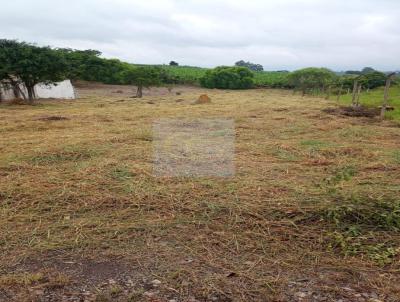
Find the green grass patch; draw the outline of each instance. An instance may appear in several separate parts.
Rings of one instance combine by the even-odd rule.
[[[369,92],[363,91],[360,97],[360,103],[365,106],[370,107],[378,107],[382,105],[384,93],[384,86],[376,89],[370,90]],[[392,111],[388,111],[386,114],[386,118],[400,121],[400,85],[395,85],[390,88],[388,104],[396,109]],[[350,94],[348,95],[344,95],[341,97],[340,104],[345,105],[351,105],[352,95]]]

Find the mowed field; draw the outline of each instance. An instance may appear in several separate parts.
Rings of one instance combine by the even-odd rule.
[[[130,98],[133,89],[102,85],[80,87],[80,99],[72,101],[42,100],[35,106],[0,104],[0,301],[297,301],[400,301],[400,128],[397,123],[366,118],[331,115],[321,110],[337,105],[321,98],[299,96],[284,90],[225,91],[178,87],[171,91],[163,90],[146,91],[143,99]],[[235,175],[231,177],[156,177],[153,173],[153,142],[152,124],[161,118],[233,118],[235,123]],[[204,92],[211,97],[211,104],[192,104]]]

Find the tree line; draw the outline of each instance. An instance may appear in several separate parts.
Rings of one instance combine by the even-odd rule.
[[[137,97],[142,97],[144,87],[182,83],[183,79],[177,75],[173,75],[166,69],[159,66],[137,65],[130,64],[116,59],[106,59],[101,57],[101,52],[94,50],[76,50],[68,48],[56,48],[44,47],[14,40],[0,39],[0,85],[13,91],[16,98],[23,98],[32,103],[35,97],[34,86],[40,83],[47,84],[54,84],[65,79],[93,81],[109,84],[129,84],[137,87]],[[367,67],[360,71],[349,71],[339,75],[327,68],[306,68],[286,73],[274,88],[290,88],[300,92],[303,96],[307,94],[326,94],[327,99],[332,94],[336,94],[339,100],[341,94],[353,92],[353,105],[357,106],[360,93],[363,89],[367,90],[386,85],[395,80],[394,74],[389,76],[370,67]],[[235,63],[235,66],[222,66],[207,70],[198,80],[200,85],[208,88],[231,89],[249,89],[255,87],[255,75],[264,74],[262,65],[241,60]],[[169,65],[179,67],[177,62],[171,61]],[[22,84],[26,89],[21,90]]]
[[[162,68],[150,66],[138,66],[123,62],[117,59],[106,59],[100,57],[101,52],[94,50],[77,50],[65,48],[56,48],[44,47],[24,42],[14,40],[0,39],[0,85],[4,87],[12,90],[16,98],[22,98],[32,103],[35,98],[35,93],[34,86],[40,83],[45,84],[55,84],[65,79],[78,80],[95,81],[110,84],[131,84],[137,86],[137,96],[141,97],[143,88],[158,85],[162,83],[173,83],[174,79]],[[26,89],[22,89],[22,84]]]

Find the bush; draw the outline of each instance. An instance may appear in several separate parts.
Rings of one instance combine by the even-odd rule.
[[[208,88],[229,89],[251,89],[254,85],[254,75],[248,68],[244,67],[232,67],[220,66],[206,72],[206,73],[200,80],[200,84],[204,87]]]
[[[336,78],[336,76],[333,72],[328,69],[324,68],[316,68],[310,67],[312,68],[306,68],[294,71],[288,77],[289,84],[298,89],[302,91],[303,95],[310,89],[323,89],[334,82]]]

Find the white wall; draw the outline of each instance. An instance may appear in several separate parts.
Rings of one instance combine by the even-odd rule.
[[[75,90],[70,80],[63,80],[65,81],[59,82],[55,85],[47,85],[39,84],[35,86],[35,90],[36,98],[46,98],[69,99],[76,99],[77,97]],[[15,98],[12,89],[6,89],[2,88],[2,98],[6,100]],[[21,90],[27,95],[26,87],[21,86]]]
[[[35,86],[35,93],[37,98],[51,98],[70,99],[74,99],[76,98],[75,94],[74,89],[70,80],[65,80],[63,81],[56,84],[58,85],[45,85],[39,84]]]

